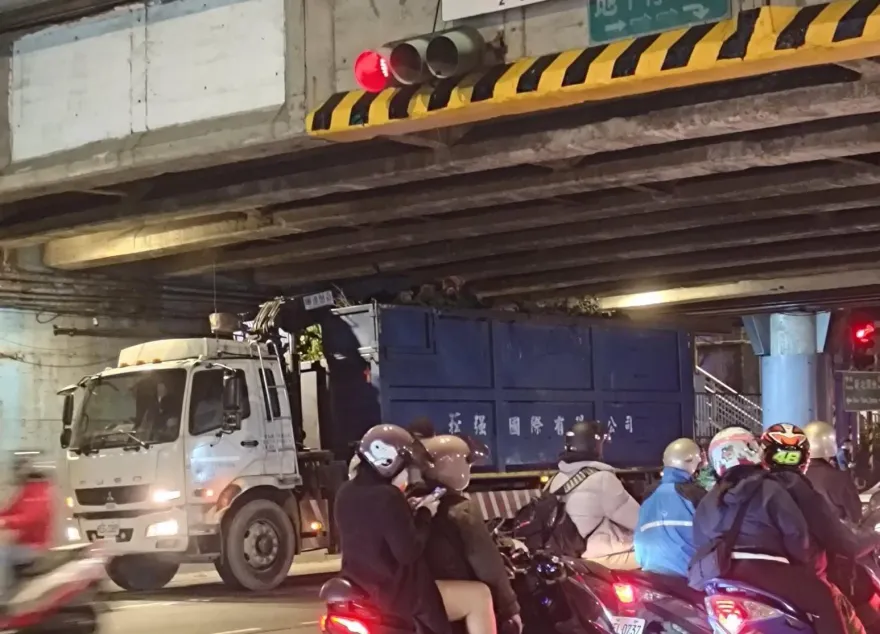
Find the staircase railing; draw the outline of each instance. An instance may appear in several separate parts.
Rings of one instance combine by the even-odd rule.
[[[696,372],[703,380],[703,391],[697,393],[695,399],[695,435],[699,438],[709,438],[722,429],[733,426],[740,426],[756,433],[761,432],[763,413],[761,407],[758,403],[760,396],[742,394],[702,368],[697,367]]]

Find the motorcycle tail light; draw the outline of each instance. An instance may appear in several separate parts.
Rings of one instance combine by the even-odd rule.
[[[366,624],[362,621],[352,617],[332,615],[323,615],[320,621],[320,630],[326,634],[371,634]]]
[[[726,634],[739,634],[747,623],[783,616],[782,612],[769,606],[757,602],[724,595],[715,595],[706,597],[705,602],[710,620],[717,624]]]
[[[614,583],[614,591],[618,601],[622,604],[630,604],[634,603],[636,599],[635,590],[632,585],[625,583]]]

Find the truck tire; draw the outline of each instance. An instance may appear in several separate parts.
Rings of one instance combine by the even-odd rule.
[[[223,534],[223,557],[215,562],[215,567],[225,584],[234,588],[255,591],[267,591],[278,587],[287,578],[295,553],[296,536],[292,522],[283,509],[274,502],[263,499],[256,499],[245,504],[236,510],[225,526]]]
[[[113,558],[105,567],[108,576],[114,583],[125,590],[132,591],[152,591],[161,589],[171,581],[179,569],[179,563],[171,559],[153,555],[125,555]]]

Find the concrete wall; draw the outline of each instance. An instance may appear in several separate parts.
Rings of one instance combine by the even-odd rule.
[[[388,41],[453,26],[439,21],[438,0],[176,0],[162,3],[142,2],[109,13],[18,37],[12,44],[11,83],[8,96],[13,166],[0,179],[0,195],[50,182],[80,179],[89,174],[151,169],[164,171],[174,162],[181,170],[186,159],[202,155],[203,165],[247,158],[244,148],[262,148],[272,143],[276,152],[320,142],[304,138],[304,113],[335,92],[355,88],[351,66],[358,53]],[[587,0],[548,0],[466,20],[491,40],[502,36],[510,59],[588,46]],[[4,165],[4,111],[0,107],[0,170]],[[735,10],[757,6],[760,0],[734,0]],[[4,42],[0,41],[0,73],[4,72]],[[790,4],[815,3],[819,0],[778,0]],[[1,101],[7,87],[0,81]]]
[[[284,14],[283,0],[213,0],[209,2],[182,1],[154,6],[139,4],[73,24],[54,27],[19,38],[14,44],[10,104],[13,161],[22,161],[96,142],[248,112],[279,108],[285,101]]]

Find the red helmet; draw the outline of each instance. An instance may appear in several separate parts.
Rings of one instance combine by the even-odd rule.
[[[810,446],[808,438],[802,429],[794,425],[786,423],[774,424],[764,432],[761,438],[761,444],[763,452],[763,464],[769,469],[796,469],[802,472],[806,472],[810,459]]]

